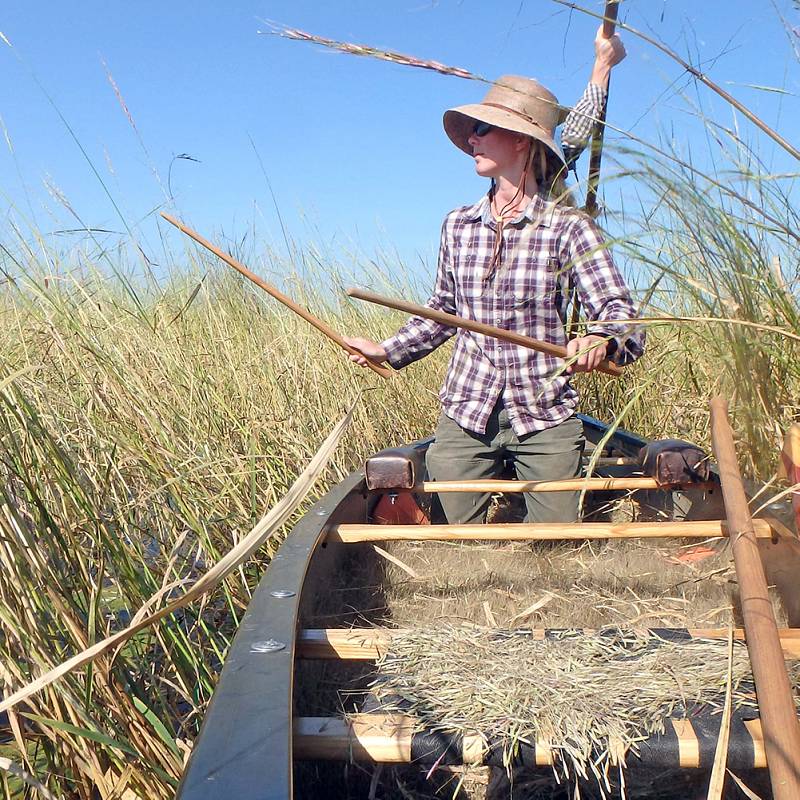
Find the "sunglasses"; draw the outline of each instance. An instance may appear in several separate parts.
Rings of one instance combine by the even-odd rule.
[[[478,137],[482,137],[494,130],[494,126],[486,122],[478,121],[475,125],[473,129],[473,134]]]

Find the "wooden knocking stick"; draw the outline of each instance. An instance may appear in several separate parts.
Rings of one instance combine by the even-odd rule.
[[[364,290],[352,288],[347,290],[347,295],[361,300],[407,312],[411,314],[436,321],[448,326],[460,328],[492,337],[562,359],[567,359],[566,347],[542,341],[500,328],[395,298],[389,298]],[[598,371],[616,377],[622,375],[622,368],[607,360],[603,360],[598,367]]]
[[[728,419],[728,403],[722,396],[711,399],[712,446],[718,465],[738,583],[744,625],[759,707],[771,784],[775,800],[797,800],[800,796],[800,732],[790,680],[785,667],[778,630],[756,541],[753,522],[739,471],[732,432]]]
[[[306,321],[350,354],[365,355],[346,343],[341,336],[323,321],[295,302],[275,287],[267,283],[232,257],[169,214],[161,211],[160,216],[218,257]],[[391,377],[396,373],[367,357],[367,366],[374,372],[385,378]]]

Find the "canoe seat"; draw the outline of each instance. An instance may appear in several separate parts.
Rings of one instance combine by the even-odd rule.
[[[364,471],[368,490],[411,491],[420,487],[425,477],[425,453],[432,439],[427,439],[413,445],[383,449],[366,460]]]
[[[650,442],[639,451],[639,462],[645,475],[654,478],[660,486],[708,482],[710,476],[710,463],[708,454],[696,445],[678,439],[668,439]]]

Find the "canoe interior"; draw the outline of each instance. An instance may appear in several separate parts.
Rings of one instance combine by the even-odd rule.
[[[431,797],[442,783],[444,796],[453,796],[453,772],[406,766],[376,784],[374,769],[357,764],[291,761],[290,718],[332,717],[362,708],[375,665],[369,661],[295,658],[292,644],[296,630],[382,626],[401,627],[437,617],[459,618],[502,627],[601,627],[634,621],[640,627],[719,627],[731,623],[740,625],[727,552],[699,552],[702,562],[684,558],[683,541],[596,543],[590,546],[571,543],[377,543],[393,560],[380,553],[373,544],[325,543],[325,531],[337,523],[366,523],[379,499],[368,492],[362,475],[356,473],[331,491],[301,521],[268,570],[255,595],[235,641],[177,796],[181,800],[211,800],[223,785],[227,795],[246,798]],[[724,516],[720,491],[593,492],[586,505],[587,519],[605,519],[617,514],[627,519],[689,520],[718,519]],[[645,440],[620,430],[605,443],[603,456],[635,457]],[[588,443],[595,446],[608,430],[600,421],[583,417]],[[482,776],[462,787],[456,797],[486,797]],[[510,520],[520,513],[521,496],[497,507],[494,512]],[[622,477],[637,472],[631,464],[603,465],[601,475]],[[560,797],[558,786],[548,789],[551,771],[538,777],[540,793],[529,797]],[[689,784],[667,795],[640,790],[639,797],[691,797]],[[762,772],[751,776],[751,783],[765,799],[769,796]],[[655,776],[643,771],[639,778],[663,789],[663,768]],[[437,519],[435,496],[419,498],[424,510]],[[536,611],[518,616],[548,594],[554,595]],[[785,610],[776,598],[779,627],[788,624]],[[281,651],[266,652],[269,641],[285,645]],[[693,778],[678,776],[675,787]],[[294,591],[294,597],[274,596]]]

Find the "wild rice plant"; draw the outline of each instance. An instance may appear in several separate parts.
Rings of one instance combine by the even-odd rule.
[[[656,374],[671,375],[671,380],[658,382],[664,392],[679,391],[684,398],[670,405],[682,414],[667,427],[691,429],[699,441],[708,441],[707,408],[695,406],[719,390],[733,397],[735,427],[742,440],[743,465],[751,476],[767,479],[774,470],[784,431],[798,416],[800,320],[800,263],[797,258],[798,215],[792,200],[792,179],[768,174],[753,152],[731,131],[727,168],[707,177],[679,159],[644,159],[639,154],[627,153],[627,176],[634,179],[647,201],[647,214],[622,216],[626,239],[617,245],[632,262],[647,268],[657,285],[644,316],[689,318],[685,322],[663,328],[661,341],[668,349],[667,365],[658,362],[665,355],[650,353],[646,365]]]
[[[375,383],[306,327],[217,265],[204,263],[155,291],[88,268],[72,274],[52,252],[53,271],[18,271],[0,299],[4,323],[0,375],[0,560],[0,601],[4,695],[124,626],[149,598],[161,593],[162,603],[179,594],[245,534],[286,489],[347,405]],[[11,713],[13,734],[7,755],[55,792],[88,798],[118,796],[126,789],[141,797],[171,797],[233,633],[261,571],[277,545],[277,538],[202,602],[175,613],[132,640],[115,655],[65,677]],[[431,389],[415,379],[377,386],[357,408],[357,421],[327,474],[334,481],[358,464],[367,452],[431,429],[434,410],[408,400]],[[340,329],[367,330],[373,321],[368,312],[344,310],[334,324]],[[319,314],[331,316],[330,300],[305,296]],[[8,781],[5,795],[14,796],[20,784]]]

